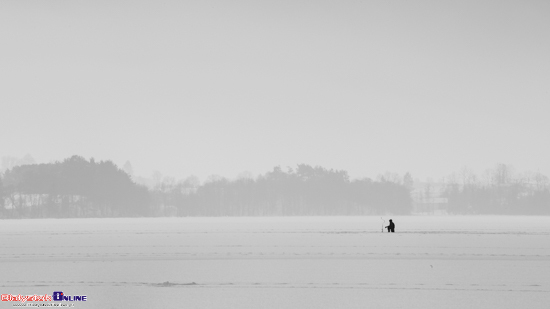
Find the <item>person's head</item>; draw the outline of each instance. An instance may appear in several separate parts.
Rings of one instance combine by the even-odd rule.
[[[392,220],[393,219],[389,219],[390,223]]]

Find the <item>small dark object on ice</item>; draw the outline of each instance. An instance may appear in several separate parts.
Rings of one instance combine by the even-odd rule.
[[[389,221],[390,222],[388,226],[384,227],[388,229],[387,230],[388,232],[392,232],[393,233],[395,229],[395,225],[392,220],[391,218]]]

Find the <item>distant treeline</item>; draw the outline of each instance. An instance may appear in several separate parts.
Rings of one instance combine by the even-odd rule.
[[[303,215],[350,215],[409,214],[413,212],[415,203],[424,207],[437,200],[439,209],[451,214],[513,214],[550,215],[550,184],[547,177],[539,173],[517,176],[513,175],[511,166],[499,165],[481,178],[465,170],[460,174],[450,176],[440,189],[434,192],[434,184],[427,183],[424,188],[414,187],[412,177],[408,173],[402,178],[397,175],[391,175],[373,180],[366,178],[351,181],[346,171],[329,169],[303,164],[284,170],[277,166],[271,171],[257,177],[243,177],[233,180],[220,177],[212,177],[202,184],[192,178],[178,182],[169,179],[149,188],[135,183],[130,175],[109,161],[87,160],[77,155],[60,162],[13,166],[0,175],[0,218],[118,217],[145,216],[280,216]]]
[[[448,212],[456,214],[499,214],[522,215],[550,215],[550,183],[548,177],[539,173],[528,173],[515,175],[511,166],[499,164],[493,169],[488,170],[481,178],[466,169],[460,173],[452,175],[448,178],[443,196],[448,198]]]
[[[285,172],[280,167],[276,167],[271,171],[254,179],[250,178],[243,178],[231,181],[224,178],[214,179],[194,189],[183,183],[161,186],[152,193],[155,205],[164,206],[169,205],[174,213],[180,216],[233,216],[312,215],[361,215],[390,213],[395,214],[409,214],[412,206],[409,190],[405,185],[385,181],[377,182],[367,179],[350,181],[347,171],[333,170],[301,164],[295,169],[289,169]]]
[[[74,217],[107,217],[130,216],[142,216],[150,214],[150,195],[147,188],[135,184],[126,173],[109,161],[96,162],[92,159],[88,161],[77,155],[60,162],[45,164],[36,164],[16,166],[11,169],[6,170],[0,181],[0,216],[9,218]]]
[[[284,171],[278,167],[267,173],[256,178],[242,178],[235,180],[213,178],[201,185],[196,182],[162,183],[150,190],[133,182],[129,175],[109,161],[98,162],[74,156],[61,162],[46,164],[33,164],[17,166],[7,170],[0,179],[0,217],[7,218],[80,217],[159,216],[169,215],[182,216],[254,216],[285,215],[358,215],[390,213],[395,214],[409,214],[411,210],[410,188],[398,183],[366,179],[350,181],[347,172],[303,165]]]

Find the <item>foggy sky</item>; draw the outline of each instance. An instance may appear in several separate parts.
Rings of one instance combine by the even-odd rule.
[[[538,170],[550,176],[549,112],[550,92],[550,1],[158,1],[0,1],[0,156],[22,156],[29,152],[39,162],[57,161],[75,154],[98,160],[112,160],[120,166],[129,159],[138,175],[148,176],[155,170],[178,177],[218,175],[233,177],[242,172],[263,173],[277,165],[284,167],[303,163],[347,170],[352,177],[372,177],[385,172],[410,173],[415,177],[441,177],[467,166],[479,172],[498,163],[512,164],[519,170]]]

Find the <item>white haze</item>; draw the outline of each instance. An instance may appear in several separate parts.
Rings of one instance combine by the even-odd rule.
[[[29,152],[39,163],[60,160],[76,154],[98,160],[112,160],[120,166],[130,160],[137,175],[149,176],[155,171],[181,178],[194,174],[203,179],[212,174],[233,177],[244,171],[263,173],[278,165],[285,167],[303,163],[347,170],[352,177],[373,177],[387,171],[436,179],[467,166],[479,173],[497,163],[513,164],[518,170],[531,170],[550,175],[550,144],[546,142],[549,129],[548,114],[550,75],[550,2],[546,1],[232,1],[1,1],[0,6],[0,107],[0,156],[22,157]]]

